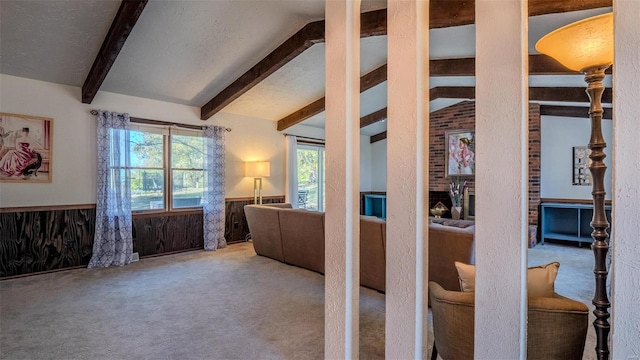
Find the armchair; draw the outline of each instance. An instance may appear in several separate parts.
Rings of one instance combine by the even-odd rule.
[[[554,293],[553,297],[528,298],[527,359],[582,359],[587,331],[589,310],[585,304]],[[443,359],[474,359],[474,304],[475,292],[469,292],[448,291],[435,282],[429,282],[429,290],[433,315],[434,337],[434,350],[431,359],[435,359],[438,351]]]

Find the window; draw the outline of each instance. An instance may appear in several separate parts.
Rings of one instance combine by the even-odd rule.
[[[325,160],[325,149],[323,145],[314,145],[303,143],[298,143],[297,150],[298,200],[298,207],[304,209],[320,211],[324,211],[325,204],[324,200],[325,184],[324,178]]]
[[[201,207],[204,188],[203,184],[204,174],[204,140],[200,132],[178,129],[167,129],[139,126],[133,126],[130,135],[131,184],[132,202],[132,211],[167,210],[195,207]]]

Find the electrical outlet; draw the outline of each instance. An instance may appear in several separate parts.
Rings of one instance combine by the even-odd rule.
[[[135,262],[139,261],[139,254],[140,253],[136,252],[132,254],[132,260],[130,261]]]

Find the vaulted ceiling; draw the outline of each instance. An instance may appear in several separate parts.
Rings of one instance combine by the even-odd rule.
[[[219,94],[233,90],[233,83],[307,24],[324,19],[324,0],[214,1],[159,1],[150,0],[143,8],[129,35],[99,88],[105,91],[203,107],[203,119],[210,118],[205,105]],[[120,0],[58,0],[26,1],[1,0],[0,5],[0,73],[75,86],[83,85],[120,6]],[[283,62],[280,67],[219,108],[226,112],[276,121],[284,119],[324,97],[324,42],[318,41],[307,45],[302,51]],[[465,58],[472,63],[475,50],[475,26],[471,23],[454,27],[432,28],[430,32],[430,54],[433,66],[440,60],[441,69],[430,79],[432,111],[473,96],[474,73],[446,73],[456,64],[444,60]],[[558,27],[579,19],[611,11],[606,0],[529,0],[537,6],[554,11],[570,9],[588,9],[559,13],[530,16],[529,35],[530,54],[536,54],[533,46],[541,36]],[[385,130],[385,123],[372,121],[384,118],[383,110],[386,106],[386,76],[361,93],[361,116],[365,117],[362,129],[363,134],[372,135]],[[361,74],[368,74],[386,64],[387,35],[363,37],[361,41]],[[566,87],[584,88],[583,76],[561,72],[546,76],[544,71],[531,69],[530,84],[534,88]],[[541,103],[584,106],[589,100],[573,97],[574,89],[537,90]],[[432,1],[432,20],[435,6],[441,17],[449,11],[459,11],[449,17],[456,21],[468,16],[469,3],[473,10],[473,1]],[[318,102],[313,114],[304,119],[303,124],[324,127],[324,113]],[[385,1],[364,1],[363,13],[385,8]],[[612,86],[608,76],[606,86]]]

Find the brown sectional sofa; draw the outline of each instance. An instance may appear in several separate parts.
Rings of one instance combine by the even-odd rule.
[[[324,213],[294,209],[288,204],[275,205],[247,205],[244,209],[256,253],[282,262],[315,271],[324,274],[324,218]],[[473,263],[474,246],[473,239],[474,227],[460,228],[438,224],[429,224],[429,280],[439,282],[446,290],[459,290],[458,279],[454,261]],[[360,216],[360,285],[385,292],[386,252],[386,222],[375,217]]]

